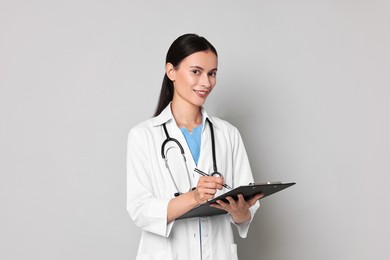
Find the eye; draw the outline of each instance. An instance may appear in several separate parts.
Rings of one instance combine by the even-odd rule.
[[[214,72],[210,72],[208,75],[212,77],[216,77],[217,73],[216,71],[212,71]]]
[[[196,69],[191,71],[193,72],[192,73],[196,75],[198,75],[202,72],[200,70]]]

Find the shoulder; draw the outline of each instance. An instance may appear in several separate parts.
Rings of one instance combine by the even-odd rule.
[[[209,117],[211,122],[213,123],[213,126],[216,138],[223,142],[224,143],[234,151],[237,147],[241,147],[243,145],[243,141],[240,133],[237,127],[225,120],[217,117]]]
[[[149,118],[151,119],[148,119],[139,123],[130,129],[129,134],[129,138],[136,138],[145,137],[153,132],[153,127],[154,129],[153,122],[154,118]]]
[[[233,136],[240,135],[238,128],[229,122],[225,120],[218,117],[213,116],[209,116],[210,119],[216,131],[219,131],[232,137]]]
[[[166,123],[168,123],[173,120],[173,117],[169,104],[159,115],[148,119],[139,123],[132,128],[129,133],[129,138],[133,137],[133,136],[137,137],[150,138],[159,133],[161,134],[161,126]]]

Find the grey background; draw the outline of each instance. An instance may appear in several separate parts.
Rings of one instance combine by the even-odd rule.
[[[164,56],[171,42],[182,33],[195,32],[208,38],[219,51],[219,71],[217,87],[205,106],[208,111],[235,124],[243,136],[257,182],[272,180],[296,181],[298,185],[264,200],[254,221],[247,239],[238,239],[240,259],[289,260],[313,259],[390,260],[389,160],[390,152],[390,35],[390,2],[377,0],[354,1],[340,0],[318,1],[309,0],[209,1],[128,1],[119,0],[20,1],[0,0],[0,259],[134,259],[138,244],[140,231],[131,221],[126,212],[125,162],[127,133],[131,127],[153,115],[164,71]]]

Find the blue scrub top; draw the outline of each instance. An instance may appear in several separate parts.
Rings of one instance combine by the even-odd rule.
[[[199,157],[200,155],[201,139],[201,135],[203,127],[203,122],[202,124],[194,128],[193,129],[191,134],[186,128],[180,128],[185,138],[191,152],[191,153],[196,165],[198,164]]]

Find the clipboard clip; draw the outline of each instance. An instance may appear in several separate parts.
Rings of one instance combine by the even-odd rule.
[[[250,186],[261,185],[271,185],[282,184],[282,182],[278,181],[274,181],[272,182],[256,183],[251,183],[247,184]]]

